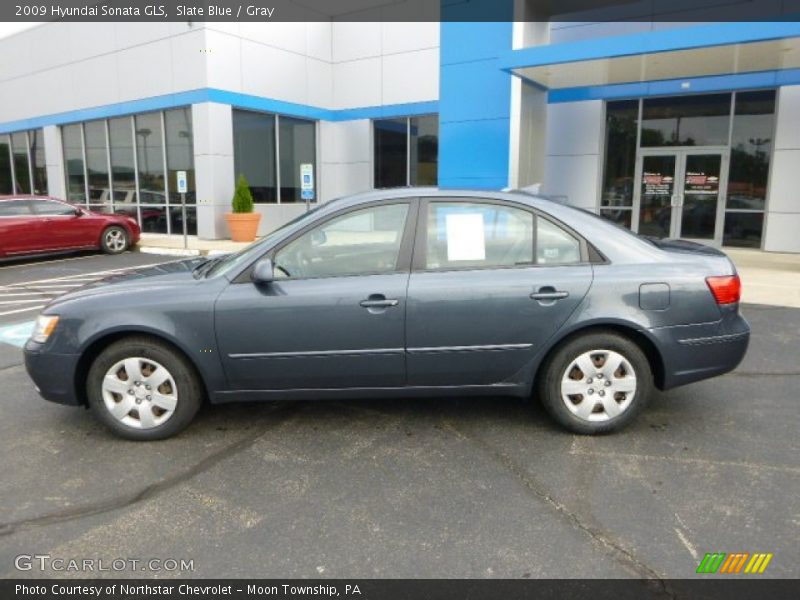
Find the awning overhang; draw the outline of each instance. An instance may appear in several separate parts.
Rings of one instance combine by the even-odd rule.
[[[722,23],[690,26],[667,30],[526,48],[511,52],[501,59],[501,67],[539,87],[551,90],[697,78],[796,69],[800,68],[800,22],[780,22],[776,23]]]

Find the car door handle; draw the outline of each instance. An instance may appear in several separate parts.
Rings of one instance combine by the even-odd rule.
[[[359,303],[361,307],[368,308],[384,308],[397,306],[400,302],[396,299],[387,299],[384,297],[377,297],[371,296],[367,299],[363,300]]]
[[[530,294],[530,298],[536,300],[558,300],[567,298],[570,294],[566,291],[558,291],[554,290],[550,291],[541,291],[535,292]]]

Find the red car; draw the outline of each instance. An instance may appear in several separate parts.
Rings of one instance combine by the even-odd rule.
[[[122,215],[96,213],[54,198],[37,196],[0,196],[0,259],[35,254],[91,249],[100,249],[109,254],[119,254],[136,244],[140,237],[140,227],[133,218]]]

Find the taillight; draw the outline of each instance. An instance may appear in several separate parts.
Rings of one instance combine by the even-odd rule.
[[[738,275],[732,276],[714,276],[706,278],[707,284],[717,303],[721,305],[736,303],[740,301],[741,293],[741,282]]]

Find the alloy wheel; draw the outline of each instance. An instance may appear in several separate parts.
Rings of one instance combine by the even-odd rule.
[[[111,229],[105,233],[105,244],[112,252],[119,252],[125,249],[126,242],[125,233],[119,229]]]

